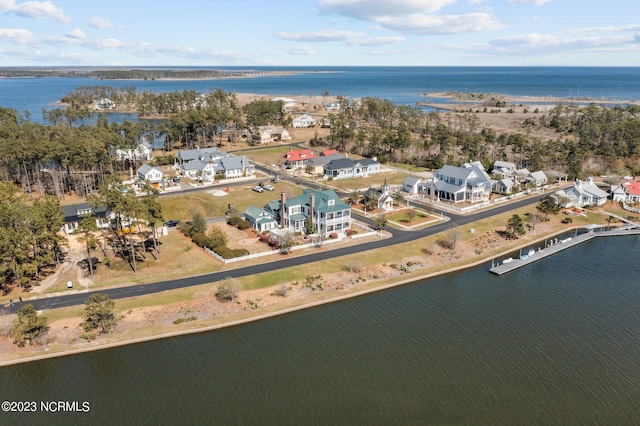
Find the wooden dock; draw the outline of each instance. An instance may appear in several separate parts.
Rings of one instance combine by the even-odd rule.
[[[537,251],[532,255],[528,255],[524,258],[513,259],[512,261],[494,266],[489,271],[497,275],[501,275],[522,267],[542,259],[596,237],[624,236],[629,235],[640,235],[640,229],[626,229],[616,229],[607,231],[589,232],[578,235],[572,238],[567,238],[545,248]]]

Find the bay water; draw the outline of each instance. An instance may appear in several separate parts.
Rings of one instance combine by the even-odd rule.
[[[370,424],[629,425],[640,424],[640,237],[598,238],[500,277],[488,273],[489,264],[364,296],[251,323],[214,331],[0,368],[0,392],[4,400],[33,401],[88,401],[90,412],[0,414],[3,424],[67,424],[74,422],[101,424]]]

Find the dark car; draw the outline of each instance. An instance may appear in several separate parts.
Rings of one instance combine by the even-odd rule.
[[[181,222],[178,220],[169,220],[165,222],[164,221],[164,226],[171,227],[175,227]]]

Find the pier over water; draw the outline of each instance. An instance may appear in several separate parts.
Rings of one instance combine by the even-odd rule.
[[[591,231],[578,235],[572,238],[567,238],[532,253],[517,259],[513,259],[508,262],[503,261],[503,263],[492,267],[489,271],[499,276],[537,261],[591,239],[598,237],[625,236],[628,235],[640,235],[640,229],[636,227],[633,228],[625,227],[623,228],[597,232]]]

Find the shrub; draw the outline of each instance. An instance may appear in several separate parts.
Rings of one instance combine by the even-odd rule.
[[[354,234],[355,232],[354,230],[349,228],[344,231],[347,236],[350,236]]]
[[[333,232],[331,233],[330,233],[329,237],[332,239],[337,239],[338,237],[337,233]]]
[[[281,287],[273,291],[271,294],[275,296],[286,297],[291,287],[289,287],[285,284],[282,284]]]
[[[231,278],[227,278],[224,282],[219,285],[215,295],[218,300],[222,302],[229,301],[233,301],[241,289],[241,284],[235,279]]]
[[[567,217],[565,218],[560,222],[567,224],[569,224],[573,222],[573,219],[571,217]]]
[[[233,249],[234,257],[237,257],[248,256],[250,253],[247,249],[243,248],[238,248],[240,249]]]
[[[231,259],[235,257],[235,255],[234,250],[233,250],[226,246],[219,246],[214,248],[213,247],[213,251],[220,256],[225,259]]]
[[[208,238],[206,234],[202,233],[195,233],[197,234],[193,234],[191,238],[194,243],[200,247],[203,247],[208,244]]]
[[[251,228],[251,225],[249,221],[247,220],[242,220],[237,223],[237,228],[240,230],[245,230]]]
[[[232,226],[237,226],[239,222],[241,222],[242,219],[240,217],[236,216],[232,216],[227,219],[227,224],[231,225]]]

